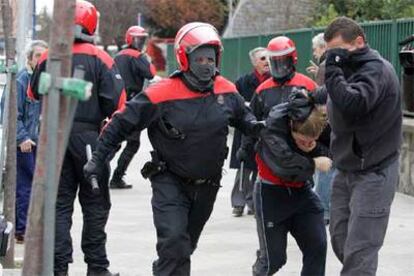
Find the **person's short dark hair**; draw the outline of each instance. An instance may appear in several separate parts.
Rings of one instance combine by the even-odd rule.
[[[351,19],[347,17],[338,17],[331,22],[326,29],[324,34],[324,38],[327,43],[338,36],[341,36],[344,41],[349,43],[356,39],[359,35],[366,41],[364,30],[362,28],[358,23]]]

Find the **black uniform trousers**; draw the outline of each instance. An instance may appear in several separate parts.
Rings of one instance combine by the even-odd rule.
[[[210,217],[219,187],[219,181],[216,183],[192,184],[166,171],[151,178],[153,195],[152,199],[153,219],[157,234],[157,243],[156,247],[158,255],[158,259],[153,264],[153,274],[156,276],[183,276],[190,275],[190,257],[196,248],[200,235],[205,224]]]
[[[106,166],[104,172],[98,179],[100,190],[100,195],[93,195],[90,183],[86,181],[83,175],[83,167],[87,161],[86,157],[85,146],[89,143],[94,150],[99,133],[96,131],[83,131],[70,134],[68,147],[64,158],[60,180],[56,205],[56,226],[55,249],[55,271],[66,271],[69,263],[73,262],[72,255],[73,250],[70,232],[72,224],[72,217],[74,206],[74,201],[79,190],[79,201],[82,209],[83,217],[83,225],[81,246],[85,256],[84,259],[88,266],[88,270],[94,270],[98,271],[107,268],[109,264],[106,253],[106,238],[105,227],[108,217],[111,204],[110,203],[108,183],[109,173],[109,166]]]
[[[303,264],[301,274],[303,276],[321,276],[325,275],[325,268],[327,245],[326,231],[323,218],[323,209],[320,200],[310,187],[306,187],[298,189],[281,187],[272,184],[264,183],[260,179],[255,187],[255,200],[257,227],[259,237],[260,249],[258,252],[257,260],[253,266],[253,276],[273,275],[286,263],[287,259],[286,253],[288,232],[294,237],[299,247],[303,254]]]
[[[134,156],[138,151],[140,146],[140,133],[141,132],[137,131],[128,137],[126,145],[119,158],[118,157],[117,165],[116,169],[114,171],[113,178],[120,180],[122,178],[126,171],[130,163]]]

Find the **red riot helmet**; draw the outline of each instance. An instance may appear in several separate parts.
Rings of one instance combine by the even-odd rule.
[[[193,51],[201,46],[206,45],[215,47],[216,53],[216,66],[218,69],[220,62],[221,54],[223,49],[221,40],[217,31],[215,27],[207,23],[197,22],[193,22],[185,25],[178,31],[175,40],[174,46],[175,50],[176,58],[179,65],[179,69],[184,72],[189,69],[189,64],[188,55]]]
[[[283,36],[279,36],[272,39],[268,44],[267,49],[267,53],[269,61],[270,69],[272,76],[276,79],[283,80],[291,76],[295,69],[294,65],[297,63],[297,53],[296,48],[294,42],[290,38]]]
[[[87,1],[81,0],[77,0],[76,2],[75,13],[75,24],[81,27],[84,33],[85,31],[87,35],[93,35],[95,32],[97,26],[97,22],[98,18],[97,11],[94,5],[91,3]]]
[[[126,31],[125,38],[125,42],[129,47],[133,47],[141,51],[144,47],[146,42],[149,35],[143,27],[139,26],[132,26]]]

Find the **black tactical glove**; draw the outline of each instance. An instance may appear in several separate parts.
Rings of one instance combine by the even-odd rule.
[[[326,67],[332,66],[336,66],[341,68],[349,61],[350,53],[347,49],[338,48],[335,48],[327,50],[326,61]]]
[[[236,157],[239,162],[244,162],[248,160],[249,159],[249,155],[247,149],[241,147],[237,150],[236,155]]]
[[[85,179],[90,182],[93,177],[96,177],[101,174],[104,169],[105,166],[103,161],[101,161],[95,154],[91,157],[93,158],[90,160],[84,165],[83,170]]]
[[[255,121],[253,124],[253,132],[255,136],[259,134],[262,129],[266,127],[266,122],[264,121]]]
[[[297,91],[289,95],[288,100],[288,110],[287,110],[289,118],[294,121],[304,121],[307,119],[314,107],[314,105],[312,101],[313,99],[306,96],[304,92],[302,91]]]

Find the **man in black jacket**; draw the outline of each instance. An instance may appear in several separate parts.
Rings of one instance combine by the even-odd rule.
[[[127,94],[127,100],[132,99],[136,94],[140,93],[144,85],[144,81],[152,79],[156,72],[155,68],[148,60],[147,56],[143,53],[148,35],[144,28],[137,26],[131,26],[127,31],[125,35],[125,40],[127,47],[118,53],[115,58],[115,62],[125,83],[125,86]],[[132,185],[124,183],[123,177],[132,159],[139,149],[140,145],[140,134],[136,133],[128,139],[125,147],[117,161],[117,166],[110,182],[110,188],[115,189],[127,189],[132,188]]]
[[[253,148],[248,150],[249,155],[244,162],[243,171],[241,169],[241,163],[236,154],[241,144],[242,133],[235,129],[231,153],[230,168],[237,169],[234,185],[231,196],[231,202],[233,209],[233,215],[237,217],[242,216],[245,207],[247,204],[247,214],[251,215],[254,214],[253,199],[253,187],[256,180],[257,172],[257,166],[255,160],[255,154]],[[235,83],[238,91],[242,95],[246,102],[250,102],[254,94],[257,87],[268,78],[270,77],[269,71],[269,67],[266,55],[266,49],[262,47],[257,47],[250,51],[249,54],[250,59],[254,68],[253,72],[247,74],[240,77]]]
[[[218,74],[222,47],[221,41],[215,28],[208,23],[193,22],[182,27],[177,34],[175,40],[176,55],[180,70],[171,76],[151,86],[128,102],[124,110],[116,114],[103,132],[92,158],[84,168],[85,176],[89,178],[94,175],[100,175],[104,163],[116,147],[134,131],[148,128],[148,135],[154,150],[152,154],[153,160],[145,165],[142,171],[143,175],[150,178],[153,192],[152,203],[154,223],[157,231],[157,248],[158,258],[153,264],[153,274],[157,276],[177,275],[184,276],[190,275],[191,255],[195,250],[203,228],[212,211],[219,187],[224,161],[228,153],[226,142],[229,124],[248,134],[257,133],[262,127],[246,107],[243,99],[237,92],[235,85]]]
[[[331,220],[330,229],[332,246],[336,255],[343,265],[341,276],[366,275],[375,275],[378,261],[378,252],[382,246],[387,227],[390,210],[398,180],[399,170],[399,153],[402,137],[402,118],[400,89],[398,79],[391,64],[367,46],[363,30],[357,23],[347,17],[341,17],[334,20],[326,29],[325,36],[328,47],[325,80],[326,89],[316,95],[316,99],[326,91],[328,95],[328,117],[332,129],[331,140],[331,151],[337,171],[333,181],[331,203]]]
[[[85,255],[84,259],[88,266],[87,276],[115,276],[120,274],[114,274],[108,271],[109,263],[106,252],[106,237],[105,228],[109,215],[111,205],[108,186],[109,170],[109,164],[104,162],[102,172],[99,176],[100,194],[96,196],[92,191],[91,186],[83,175],[83,166],[87,161],[85,147],[89,143],[94,149],[99,135],[101,122],[106,118],[111,116],[125,101],[125,93],[122,79],[114,62],[109,55],[92,44],[94,34],[97,24],[97,12],[94,6],[86,1],[77,1],[75,12],[75,41],[73,45],[72,68],[81,67],[85,70],[85,80],[93,83],[92,94],[91,98],[87,101],[79,103],[76,110],[67,148],[63,162],[58,191],[56,205],[55,259],[54,264],[55,276],[68,276],[68,263],[73,262],[72,255],[73,250],[70,232],[72,224],[72,217],[74,206],[74,201],[79,192],[79,200],[83,214],[82,249]],[[28,91],[29,97],[38,97],[38,92],[40,76],[46,69],[47,52],[40,59],[38,65],[33,73]]]

